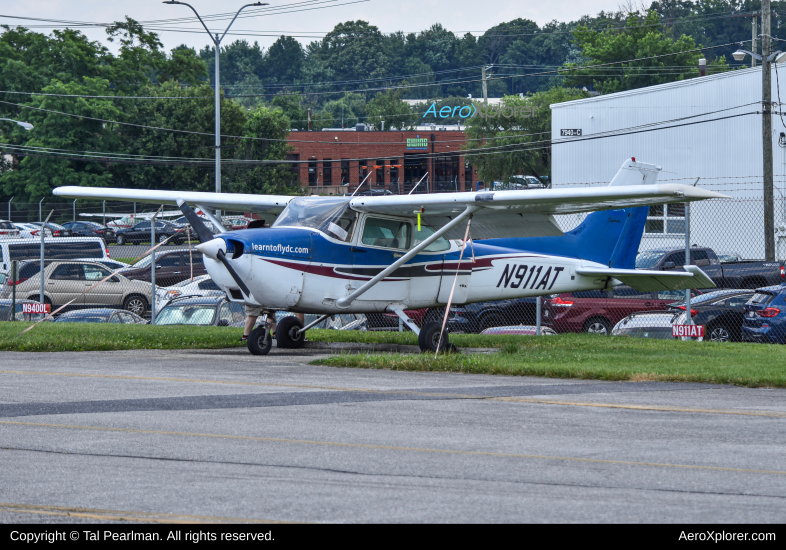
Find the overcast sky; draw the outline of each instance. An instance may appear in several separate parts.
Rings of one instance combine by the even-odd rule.
[[[246,31],[274,36],[232,36],[228,39],[246,38],[249,42],[258,41],[265,49],[280,34],[294,35],[305,44],[313,39],[297,35],[328,32],[339,22],[361,19],[372,23],[385,33],[396,31],[417,32],[437,23],[454,32],[483,31],[496,24],[520,17],[533,20],[542,25],[550,20],[567,21],[603,10],[617,10],[621,0],[488,0],[481,2],[474,0],[332,0],[322,0],[326,8],[299,12],[238,19],[232,27],[233,31]],[[141,22],[192,16],[191,10],[184,6],[162,4],[160,0],[136,0],[129,2],[113,0],[4,0],[0,9],[0,24],[31,26],[36,31],[50,33],[53,27],[34,28],[34,25],[51,25],[51,23],[12,19],[6,16],[18,16],[86,22],[110,22],[122,19],[127,15]],[[182,43],[199,49],[205,46],[208,40],[205,34],[164,31],[158,33],[167,50]],[[191,4],[203,15],[222,13],[240,8],[245,0],[190,0]],[[313,0],[267,0],[272,8],[301,5],[301,9]],[[81,30],[91,38],[105,43],[106,34],[102,29],[88,28]],[[207,23],[211,30],[223,30],[229,21],[222,21],[217,23]],[[179,28],[199,30],[198,24],[179,24]]]

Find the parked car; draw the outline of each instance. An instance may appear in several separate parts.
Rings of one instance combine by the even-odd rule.
[[[447,325],[451,333],[480,333],[488,328],[512,325],[534,325],[536,321],[536,297],[527,297],[461,305],[452,307],[449,313]],[[425,321],[441,321],[445,309],[437,310],[432,308],[426,316]]]
[[[508,326],[494,327],[483,330],[480,334],[487,335],[536,335],[537,331],[536,326],[529,326],[522,325],[518,326]],[[557,335],[557,332],[550,328],[542,326],[541,329],[541,335]]]
[[[243,305],[235,302],[229,302],[225,296],[204,296],[202,297],[185,297],[171,301],[168,305],[161,310],[156,317],[155,325],[182,325],[243,327],[245,323],[245,311]]]
[[[124,324],[147,324],[150,322],[143,318],[129,311],[121,311],[113,309],[103,308],[97,308],[93,309],[88,309],[72,311],[64,313],[58,316],[55,322],[60,323],[101,323]]]
[[[125,228],[130,228],[137,223],[138,220],[139,219],[132,215],[120,217],[106,223],[106,227],[116,232],[118,229]]]
[[[389,331],[398,330],[399,324],[399,317],[394,313],[385,312],[387,313],[369,313],[365,314],[368,325],[368,330],[385,330]],[[423,325],[425,316],[429,310],[424,308],[415,310],[406,310],[405,313],[409,318],[413,320],[418,327]],[[409,330],[408,326],[404,325],[404,330]]]
[[[106,243],[115,242],[116,238],[115,233],[113,229],[99,224],[95,222],[83,221],[71,221],[63,224],[64,227],[70,231],[72,235],[76,236],[99,237],[103,238]]]
[[[165,290],[165,299],[161,301],[157,301],[157,308],[161,309],[174,299],[187,296],[195,297],[216,295],[219,296],[224,296],[225,294],[212,279],[209,275],[202,275],[193,279],[193,281],[189,278],[181,282],[162,289]]]
[[[41,320],[46,315],[43,313],[23,313],[23,304],[27,303],[36,304],[40,302],[31,300],[17,300],[15,305],[13,317],[11,312],[12,300],[10,299],[0,299],[0,321],[20,321],[35,322]]]
[[[141,316],[149,311],[152,292],[152,286],[148,283],[128,279],[120,274],[116,274],[92,291],[82,295],[89,287],[111,274],[107,268],[96,262],[53,261],[44,267],[44,301],[57,308],[75,299],[68,309],[80,309],[99,306],[121,308]],[[18,298],[38,299],[40,290],[40,280],[37,269],[34,276],[16,283]],[[10,293],[10,285],[4,285],[2,297],[7,298]],[[163,297],[163,289],[158,289],[157,297]],[[29,262],[20,271],[20,275],[24,273],[24,268],[36,262]]]
[[[121,246],[130,243],[149,243],[151,236],[151,223],[149,219],[136,224],[130,228],[120,228],[115,232],[117,244]],[[157,219],[155,228],[156,238],[158,242],[163,242],[174,235],[168,242],[170,244],[182,244],[186,239],[186,232],[180,227],[170,222]]]
[[[639,337],[657,339],[666,339],[670,340],[674,339],[672,332],[672,327],[675,319],[681,314],[676,310],[670,311],[647,311],[635,312],[627,316],[618,322],[611,331],[612,336],[622,336]]]
[[[53,237],[71,237],[72,235],[70,231],[63,226],[52,222],[48,222],[45,227],[50,231]],[[43,227],[45,222],[30,222],[30,224],[39,227]]]
[[[229,226],[230,230],[236,230],[247,229],[249,224],[255,220],[251,218],[244,216],[225,216],[222,221],[224,222],[225,226]]]
[[[741,327],[743,322],[745,305],[754,295],[754,291],[743,289],[710,292],[691,300],[691,317],[694,324],[705,326],[705,340],[717,342],[741,341]],[[673,324],[687,324],[684,301],[669,305],[670,309],[678,309],[682,311],[674,320]]]
[[[206,274],[202,254],[195,251],[182,250],[168,252],[161,254],[156,254],[156,284],[163,287],[170,287],[192,277],[198,277]],[[149,255],[132,265],[122,270],[122,274],[128,279],[151,282],[151,270],[150,265],[153,257]]]
[[[757,289],[755,294],[746,304],[742,332],[742,341],[786,344],[786,285],[780,285]]]
[[[634,312],[660,310],[665,310],[667,306],[684,295],[684,291],[668,291],[640,292],[626,285],[620,285],[610,290],[593,290],[559,294],[544,301],[542,323],[555,329],[558,333],[567,332],[584,332],[609,335],[613,327],[621,320]],[[697,296],[701,292],[694,290],[691,296]]]
[[[93,237],[75,237],[67,239],[51,238],[44,237],[44,257],[48,260],[88,258],[92,261],[101,260],[109,258],[108,248],[102,239]],[[0,270],[9,271],[13,260],[22,261],[27,260],[40,259],[40,240],[22,239],[14,239],[0,240]]]
[[[26,223],[15,223],[13,224],[18,230],[18,237],[27,239],[32,238],[40,238],[41,227],[35,225]],[[45,237],[51,237],[52,233],[49,229],[45,229]]]
[[[11,222],[4,220],[0,220],[0,238],[5,239],[19,236],[19,229]]]
[[[11,221],[0,220],[0,238],[10,238],[19,237],[19,230]]]
[[[690,255],[691,264],[700,267],[713,281],[720,288],[734,288],[753,289],[786,281],[786,274],[784,268],[784,262],[771,262],[751,260],[722,262],[711,248],[693,247]],[[638,254],[635,264],[636,268],[652,270],[682,270],[685,263],[685,248],[680,249],[655,249],[642,252]]]
[[[190,224],[184,215],[170,222],[185,230]],[[203,223],[208,229],[211,233],[216,234],[217,231],[211,222],[205,216],[199,216]],[[224,225],[224,229],[231,230],[232,228],[230,224],[226,223]],[[193,228],[191,230],[192,236],[195,240],[194,232]]]

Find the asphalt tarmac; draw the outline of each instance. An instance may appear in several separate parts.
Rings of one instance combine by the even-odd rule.
[[[307,365],[321,351],[274,351],[268,357],[252,357],[242,350],[57,353],[0,353],[0,522],[147,521],[444,522],[783,522],[786,518],[786,391],[697,384],[591,381],[331,368]]]

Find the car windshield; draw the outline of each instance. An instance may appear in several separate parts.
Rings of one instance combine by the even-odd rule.
[[[337,197],[313,199],[305,197],[292,199],[288,205],[275,222],[272,227],[302,227],[316,229],[344,240],[351,231],[340,222],[345,213],[350,214],[349,203],[351,197]]]
[[[655,266],[658,262],[667,252],[661,251],[646,251],[640,253],[637,257],[635,263],[635,267],[639,269],[647,269]]]
[[[200,325],[207,326],[212,325],[216,312],[216,307],[212,305],[187,305],[174,305],[165,307],[156,318],[156,325]]]

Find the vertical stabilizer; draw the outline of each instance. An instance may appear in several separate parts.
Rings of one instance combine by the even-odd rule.
[[[565,256],[588,260],[619,269],[632,269],[635,265],[635,260],[643,233],[649,210],[647,206],[616,210],[607,210],[592,212],[574,229],[558,237],[517,238],[513,239],[494,239],[486,242],[491,245],[532,252]],[[660,166],[638,162],[633,157],[625,161],[608,186],[635,185],[651,185],[656,183]]]

